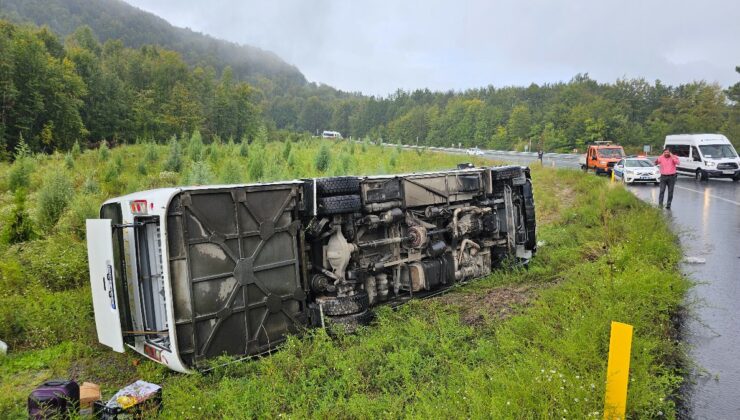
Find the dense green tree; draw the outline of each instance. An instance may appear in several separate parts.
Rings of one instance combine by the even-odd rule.
[[[59,58],[51,54],[47,48],[47,44],[53,45],[46,30],[38,30],[28,27],[19,27],[0,21],[0,45],[2,52],[0,56],[0,86],[2,90],[0,97],[0,118],[2,139],[0,143],[5,147],[5,154],[14,147],[21,134],[26,138],[33,151],[51,151],[57,148],[70,147],[76,138],[86,133],[78,110],[87,89],[76,71],[73,63],[65,57]]]
[[[201,126],[203,119],[201,114],[202,106],[199,104],[190,90],[184,83],[177,81],[173,88],[169,98],[163,107],[162,119],[166,131],[170,133],[181,132],[191,132]]]
[[[353,110],[353,103],[348,100],[340,100],[335,103],[329,125],[329,130],[338,131],[346,137],[351,136],[350,120]]]
[[[737,83],[736,83],[727,90],[727,94],[728,98],[734,102],[736,107],[740,102],[740,82],[739,82]],[[740,66],[736,66],[735,70],[740,76]]]
[[[315,158],[315,167],[318,172],[323,173],[328,169],[331,162],[331,152],[326,144],[322,144],[322,145],[317,154]]]
[[[528,107],[524,104],[521,104],[514,107],[509,118],[507,130],[511,138],[517,140],[523,140],[529,136],[530,128],[532,121],[531,115]]]
[[[311,96],[308,99],[299,116],[298,123],[298,127],[313,134],[320,134],[321,131],[329,129],[332,110],[325,101],[322,101],[318,96]]]
[[[180,172],[182,168],[182,150],[179,142],[174,137],[170,140],[168,156],[164,164],[164,170],[170,172]]]
[[[26,194],[25,190],[20,190],[15,193],[15,200],[14,205],[10,213],[4,221],[3,226],[0,230],[0,242],[7,244],[14,244],[24,242],[34,238],[35,234],[32,220],[27,211],[26,206]]]
[[[426,110],[422,107],[416,107],[400,117],[390,122],[388,129],[390,140],[394,142],[400,142],[404,144],[416,144],[418,138],[421,144],[425,144],[426,139],[429,131],[429,123]]]
[[[51,229],[59,219],[69,203],[70,198],[73,194],[73,187],[68,179],[64,176],[58,176],[45,180],[43,185],[38,194],[38,203],[37,216],[39,225],[46,230]]]
[[[267,111],[269,116],[278,128],[292,130],[296,129],[300,107],[300,98],[279,97],[274,99],[270,104]]]
[[[89,137],[94,141],[105,139],[112,140],[125,137],[128,123],[130,119],[130,97],[119,77],[113,72],[104,67],[105,63],[102,57],[103,49],[95,37],[90,28],[85,26],[80,28],[67,39],[66,54],[75,65],[76,70],[87,87],[87,93],[83,99],[83,105],[79,111],[89,133]]]

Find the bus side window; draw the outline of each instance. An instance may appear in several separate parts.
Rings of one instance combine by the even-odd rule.
[[[671,145],[667,147],[669,148],[669,150],[675,155],[679,157],[689,157],[690,153],[690,147],[687,145]]]
[[[701,162],[702,160],[698,150],[695,146],[691,146],[693,161]]]

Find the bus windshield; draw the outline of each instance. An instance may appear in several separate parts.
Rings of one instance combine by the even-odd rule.
[[[705,158],[717,159],[726,158],[736,158],[737,156],[731,145],[725,144],[717,144],[715,145],[703,145],[699,146],[702,154]]]

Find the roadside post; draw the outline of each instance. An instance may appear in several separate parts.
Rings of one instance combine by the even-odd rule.
[[[604,420],[625,419],[626,405],[629,376],[629,371],[633,326],[628,324],[612,321],[611,326],[610,340],[607,371],[604,413]]]

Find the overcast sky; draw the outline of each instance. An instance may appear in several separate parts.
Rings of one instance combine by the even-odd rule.
[[[740,0],[664,1],[638,0],[406,0],[343,1],[337,0],[124,0],[174,24],[238,43],[248,44],[272,51],[288,62],[297,66],[310,81],[321,82],[343,90],[385,95],[399,89],[429,88],[441,90],[567,81],[577,73],[588,73],[597,80],[611,82],[621,77],[639,77],[676,84],[702,79],[728,86],[740,80],[734,70],[740,63]]]

